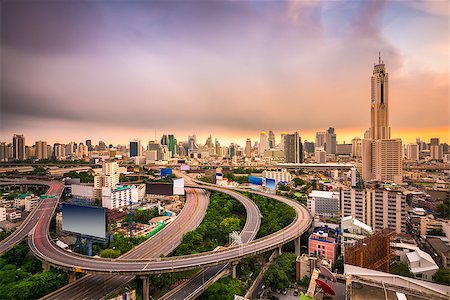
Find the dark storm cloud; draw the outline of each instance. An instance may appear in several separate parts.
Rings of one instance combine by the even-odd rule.
[[[371,66],[377,59],[377,51],[382,50],[392,78],[404,87],[393,103],[393,113],[404,112],[403,125],[407,127],[407,119],[415,119],[416,125],[439,126],[445,117],[445,89],[433,90],[439,78],[428,75],[425,80],[433,91],[439,111],[433,120],[421,121],[414,109],[400,105],[405,100],[414,108],[422,100],[409,90],[416,85],[418,73],[399,74],[407,58],[402,54],[403,44],[396,45],[397,36],[388,36],[384,32],[386,13],[392,11],[392,5],[384,1],[325,2],[317,1],[268,2],[254,1],[130,1],[7,1],[2,3],[1,30],[1,131],[30,126],[30,120],[41,120],[42,126],[51,121],[119,127],[152,128],[167,126],[174,130],[188,127],[200,132],[203,128],[228,128],[235,131],[268,128],[275,130],[312,129],[328,127],[367,127]],[[424,74],[436,72],[427,70]]]

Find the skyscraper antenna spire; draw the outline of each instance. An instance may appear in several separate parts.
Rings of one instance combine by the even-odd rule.
[[[381,64],[381,52],[379,50],[379,64]]]

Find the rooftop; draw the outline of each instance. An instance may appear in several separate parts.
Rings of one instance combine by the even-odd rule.
[[[334,194],[336,193],[328,191],[322,191],[314,190],[307,196],[317,198],[325,198],[332,199]]]

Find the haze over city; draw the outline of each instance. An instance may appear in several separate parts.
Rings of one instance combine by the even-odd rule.
[[[281,131],[298,131],[304,140],[314,141],[315,132],[334,126],[339,142],[349,142],[355,135],[362,138],[369,124],[370,80],[372,65],[377,62],[379,50],[390,75],[390,104],[392,136],[402,138],[405,144],[419,138],[439,137],[442,142],[449,142],[449,69],[448,20],[449,4],[445,1],[358,1],[340,2],[316,1],[260,2],[252,1],[230,2],[106,2],[4,1],[2,5],[1,27],[1,140],[9,140],[14,133],[24,133],[29,141],[44,139],[50,142],[91,139],[125,144],[132,138],[151,140],[165,133],[174,133],[181,141],[194,132],[202,143],[211,134],[223,143],[236,142],[244,144],[247,137],[257,140],[260,130],[273,130],[278,136]]]

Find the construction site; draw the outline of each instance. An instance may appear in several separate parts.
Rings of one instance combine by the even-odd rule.
[[[345,264],[347,264],[384,272],[389,272],[390,263],[391,263],[395,256],[390,244],[390,241],[393,231],[388,229],[384,229],[381,231],[377,232],[370,236],[362,240],[357,241],[353,246],[346,247],[344,256]]]

